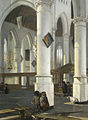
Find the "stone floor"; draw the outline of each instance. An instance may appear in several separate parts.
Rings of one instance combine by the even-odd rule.
[[[54,109],[52,109],[46,112],[47,113],[42,113],[39,115],[43,115],[48,116],[46,115],[53,116],[51,115],[56,116],[58,115],[67,118],[65,117],[70,117],[70,119],[68,120],[72,120],[72,118],[76,118],[76,120],[82,119],[83,120],[85,119],[88,120],[88,104],[80,104],[82,105],[78,104],[79,105],[68,104],[69,101],[65,98],[67,97],[63,97],[55,96],[55,104]],[[8,109],[12,109],[20,107],[28,106],[32,106],[31,103],[33,96],[33,92],[23,89],[24,90],[18,90],[10,91],[10,93],[8,94],[1,94],[0,97],[0,111],[3,110]],[[6,116],[7,114],[3,115],[0,115],[0,118]],[[18,113],[13,113],[16,114]],[[58,119],[61,120],[63,119]]]

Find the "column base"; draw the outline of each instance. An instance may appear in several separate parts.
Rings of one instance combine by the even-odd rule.
[[[45,91],[48,99],[49,103],[50,106],[54,106],[54,85],[52,81],[52,76],[36,76],[35,90],[36,91],[37,89],[40,93],[41,92]]]
[[[84,102],[88,100],[88,83],[86,82],[87,80],[86,76],[85,78],[83,77],[78,77],[76,78],[75,76],[73,86],[73,97],[77,98],[79,102]]]

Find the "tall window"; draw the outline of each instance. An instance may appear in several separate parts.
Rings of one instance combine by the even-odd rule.
[[[31,50],[27,49],[25,51],[25,60],[28,61],[30,60],[30,51]]]
[[[63,65],[62,64],[62,47],[60,46],[58,46],[56,54],[57,64],[59,66]]]

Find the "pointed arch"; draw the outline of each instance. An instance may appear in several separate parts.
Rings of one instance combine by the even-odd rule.
[[[67,17],[65,13],[64,12],[60,15],[62,22],[63,30],[63,34],[69,33],[69,29]]]
[[[32,49],[33,40],[32,36],[30,32],[28,32],[24,37],[22,41],[21,47],[22,46],[24,45],[24,40],[26,39],[28,43],[29,48]]]
[[[30,43],[30,49],[32,49],[33,39],[33,38],[30,32],[28,32],[26,36],[27,36],[27,38]]]
[[[2,25],[5,19],[11,11],[17,7],[22,6],[20,5],[24,5],[32,8],[35,10],[36,10],[34,4],[31,2],[27,0],[23,1],[23,0],[18,1],[18,0],[14,2],[12,3],[14,4],[9,4],[2,14],[2,16],[0,22],[0,27],[2,27]]]
[[[67,16],[66,16],[65,12],[64,12],[60,14],[57,21],[57,23],[60,17],[62,22],[63,34],[69,33],[68,34],[70,33],[68,22]]]

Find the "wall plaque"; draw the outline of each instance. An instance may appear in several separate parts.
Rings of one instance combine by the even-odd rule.
[[[45,35],[43,41],[45,44],[47,48],[51,45],[54,40],[53,41],[52,35],[48,32],[49,33]]]

